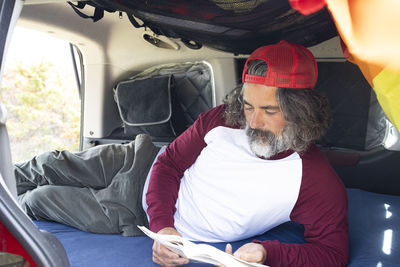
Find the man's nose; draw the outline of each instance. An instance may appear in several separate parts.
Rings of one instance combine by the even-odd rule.
[[[261,111],[257,110],[255,110],[252,114],[250,118],[250,122],[249,123],[251,128],[256,129],[263,129],[265,124],[263,115]]]

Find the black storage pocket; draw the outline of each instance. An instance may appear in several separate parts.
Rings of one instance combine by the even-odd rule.
[[[126,80],[118,83],[115,89],[115,97],[121,118],[124,124],[124,130],[126,135],[131,136],[135,136],[141,133],[149,134],[151,137],[167,139],[173,139],[177,136],[184,130],[186,123],[181,109],[175,98],[175,84],[173,75],[160,76],[148,78]]]

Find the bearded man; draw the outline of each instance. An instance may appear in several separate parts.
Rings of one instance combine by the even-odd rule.
[[[262,47],[253,52],[246,62],[242,75],[243,85],[237,88],[227,97],[225,105],[219,106],[201,115],[191,127],[166,148],[154,165],[147,194],[147,199],[150,228],[157,233],[182,235],[193,240],[212,242],[229,242],[243,239],[263,233],[284,222],[294,221],[305,226],[305,244],[286,244],[275,241],[268,241],[248,243],[237,250],[234,255],[248,261],[262,263],[272,266],[346,266],[348,259],[347,197],[344,186],[321,152],[313,142],[323,134],[329,125],[330,117],[326,99],[312,90],[317,80],[317,64],[310,51],[299,45],[282,41],[278,44]],[[155,241],[153,248],[153,262],[163,266],[174,266],[187,264],[187,260],[179,257]],[[231,252],[231,247],[227,245],[227,252]]]
[[[101,146],[77,153],[51,152],[40,155],[33,160],[15,166],[18,193],[21,206],[31,218],[57,221],[89,232],[134,235],[140,234],[136,224],[149,226],[152,231],[162,234],[182,235],[190,240],[208,242],[231,242],[248,238],[265,232],[285,222],[294,221],[304,226],[304,244],[288,244],[277,241],[256,241],[246,244],[233,254],[247,261],[262,263],[272,266],[346,266],[348,259],[348,241],[347,198],[344,186],[322,153],[313,142],[319,138],[329,126],[330,118],[327,101],[313,90],[317,80],[317,64],[310,51],[299,45],[282,41],[277,44],[262,47],[253,52],[246,62],[242,76],[243,85],[239,86],[228,95],[224,104],[200,115],[193,125],[169,145],[160,149],[152,144],[148,136],[140,135],[130,144]],[[155,241],[153,247],[153,261],[162,266],[180,266],[189,262]],[[232,253],[229,243],[226,251]]]

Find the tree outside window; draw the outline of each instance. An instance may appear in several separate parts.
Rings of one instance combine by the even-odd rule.
[[[10,139],[13,162],[25,161],[42,152],[53,150],[79,151],[81,105],[75,79],[70,51],[68,42],[56,39],[37,32],[31,31],[17,27],[9,49],[0,92],[0,101],[4,103],[8,111],[7,127]],[[19,46],[17,42],[23,42],[24,46]]]

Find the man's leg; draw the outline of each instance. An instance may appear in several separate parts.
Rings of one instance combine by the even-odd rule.
[[[120,145],[122,144],[110,144],[95,147],[84,151],[74,153],[67,151],[52,151],[41,154],[26,162],[15,164],[14,172],[16,179],[18,194],[21,194],[38,186],[49,184],[56,185],[64,185],[80,187],[89,187],[98,189],[107,187],[111,182],[114,176],[125,166],[130,164],[134,156],[134,146],[130,144]]]
[[[115,214],[106,214],[95,197],[92,189],[83,187],[83,188],[69,186],[47,185],[43,185],[34,190],[30,191],[18,196],[19,201],[26,212],[32,219],[53,221],[65,224],[79,229],[85,231],[97,233],[120,233],[118,222],[118,216]],[[125,211],[119,211],[122,213]]]
[[[77,153],[79,160],[75,161],[67,160],[65,164],[65,155],[61,157],[63,163],[61,172],[57,167],[58,158],[52,163],[40,164],[41,168],[36,168],[36,173],[41,173],[38,177],[34,175],[33,183],[44,184],[36,189],[19,195],[19,200],[23,209],[34,218],[51,220],[64,223],[86,231],[102,233],[122,233],[126,235],[134,235],[140,233],[135,224],[148,225],[146,216],[141,206],[141,201],[144,182],[151,165],[159,149],[155,147],[147,135],[139,135],[134,142],[126,145],[104,146],[99,152],[104,156],[96,157],[98,162],[87,164],[92,158],[88,157],[88,153]],[[101,174],[100,178],[94,175]],[[89,174],[89,177],[82,177]],[[67,159],[71,159],[70,154]],[[76,160],[76,156],[71,158]],[[96,167],[100,169],[91,169]]]

